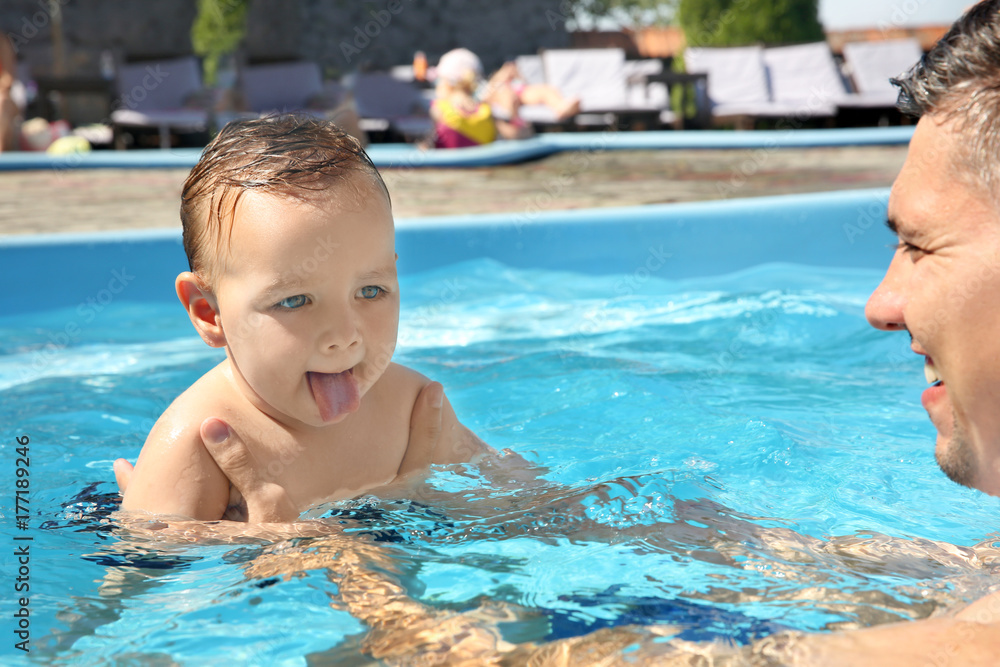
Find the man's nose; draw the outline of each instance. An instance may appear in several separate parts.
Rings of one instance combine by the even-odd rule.
[[[881,330],[892,331],[906,329],[904,310],[906,303],[906,298],[902,290],[898,276],[891,265],[882,281],[870,297],[866,305],[865,312],[866,317],[871,326]]]

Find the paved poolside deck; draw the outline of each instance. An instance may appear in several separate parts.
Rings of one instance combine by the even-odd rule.
[[[889,186],[905,160],[906,146],[869,146],[806,149],[617,151],[600,153],[564,153],[521,165],[471,169],[443,169],[383,170],[383,174],[392,195],[396,217],[551,210],[690,201]],[[178,227],[179,192],[188,171],[180,169],[89,170],[0,172],[0,234],[16,234]]]

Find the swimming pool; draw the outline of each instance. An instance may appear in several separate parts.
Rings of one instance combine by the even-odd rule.
[[[989,559],[997,500],[947,482],[932,460],[933,430],[919,405],[922,372],[905,339],[868,328],[862,310],[889,257],[892,238],[882,227],[887,191],[878,190],[687,205],[500,216],[400,221],[398,235],[403,302],[398,360],[443,382],[463,421],[497,448],[511,448],[544,469],[535,488],[492,486],[476,469],[438,469],[424,491],[405,501],[364,498],[316,511],[337,521],[354,539],[184,546],[117,536],[104,520],[113,505],[112,459],[135,458],[146,432],[168,402],[219,359],[196,338],[172,295],[172,277],[185,260],[176,233],[6,239],[0,246],[7,283],[24,286],[3,295],[0,371],[6,467],[4,573],[13,587],[18,566],[12,534],[30,538],[30,656],[3,645],[6,662],[240,664],[364,664],[358,655],[380,644],[355,616],[380,600],[344,605],[354,572],[396,586],[428,613],[463,615],[498,628],[509,642],[546,641],[627,624],[669,623],[682,638],[746,641],[784,629],[821,630],[920,617],[983,593],[995,573]],[[25,531],[15,527],[16,436],[30,437],[30,516]],[[0,613],[10,623],[18,602],[6,595]],[[391,634],[402,647],[417,638]]]

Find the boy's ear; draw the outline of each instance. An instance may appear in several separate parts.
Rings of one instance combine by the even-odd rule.
[[[175,283],[175,289],[180,302],[187,312],[192,323],[204,342],[212,347],[224,347],[226,343],[225,335],[219,319],[217,303],[213,294],[203,283],[196,274],[188,271],[180,273],[177,277]]]

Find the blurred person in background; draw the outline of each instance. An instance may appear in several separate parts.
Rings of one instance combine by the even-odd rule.
[[[490,105],[477,99],[476,92],[482,79],[483,68],[480,59],[468,49],[458,48],[445,53],[441,58],[437,67],[437,85],[430,113],[435,125],[435,148],[461,148],[489,144],[497,139],[499,128]]]
[[[14,47],[5,33],[0,32],[0,152],[12,150],[15,148],[15,121],[19,114],[19,109],[12,96],[12,90],[16,79],[17,69],[17,63]]]

